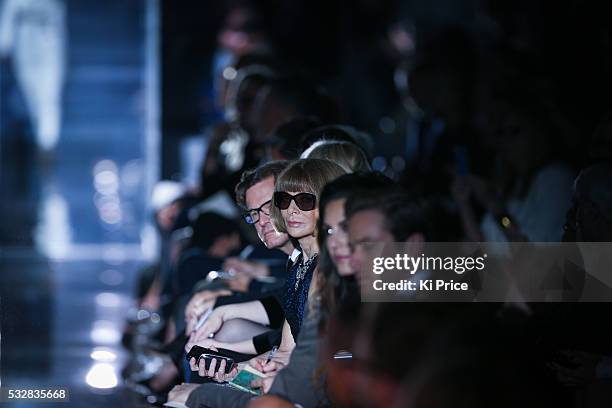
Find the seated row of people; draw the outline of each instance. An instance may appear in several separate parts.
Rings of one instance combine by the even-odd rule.
[[[559,339],[546,339],[544,348],[533,325],[553,313],[531,306],[483,305],[362,304],[360,275],[367,272],[365,249],[368,242],[380,243],[458,240],[450,231],[458,225],[470,240],[492,239],[482,233],[495,231],[498,240],[554,240],[560,234],[571,172],[560,171],[529,178],[541,164],[539,156],[525,163],[509,160],[521,170],[521,178],[509,177],[508,190],[503,199],[483,180],[468,174],[455,178],[450,196],[428,195],[424,204],[421,189],[405,190],[392,180],[371,170],[367,136],[346,127],[332,125],[311,116],[318,104],[298,104],[297,84],[265,77],[270,74],[256,70],[256,87],[268,88],[258,106],[259,117],[245,111],[255,107],[237,103],[239,119],[211,149],[208,156],[236,151],[257,157],[226,157],[224,171],[215,171],[215,159],[205,164],[207,184],[202,195],[209,203],[195,205],[183,198],[170,205],[173,219],[166,260],[156,288],[163,296],[151,305],[162,307],[167,329],[160,336],[168,375],[157,375],[148,382],[153,391],[169,392],[169,400],[192,407],[261,406],[413,406],[417,407],[480,406],[543,406],[543,394],[558,407],[568,403],[570,394],[553,380],[556,373],[568,377],[567,366],[546,371],[543,349],[558,349]],[[609,166],[582,173],[580,208],[574,211],[565,237],[574,232],[582,240],[604,240],[609,234]],[[266,375],[253,386],[266,395],[255,398],[249,392],[224,385],[235,380],[246,366]],[[240,224],[209,211],[211,201],[221,214],[232,216],[231,203],[216,196],[218,190],[232,191],[244,222]],[[239,365],[228,368],[226,359],[198,360],[186,357],[196,346],[233,359]],[[504,365],[501,375],[488,375],[498,369],[494,362]],[[251,168],[265,157],[279,159]],[[490,221],[488,230],[481,230],[480,218]],[[239,84],[234,91],[237,99],[243,90]],[[510,221],[512,228],[503,225],[503,220]],[[527,149],[527,142],[514,147]],[[586,182],[596,180],[596,188]],[[598,356],[610,354],[606,348]]]

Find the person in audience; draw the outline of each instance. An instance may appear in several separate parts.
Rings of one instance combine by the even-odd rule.
[[[373,152],[374,144],[371,136],[367,133],[345,125],[332,124],[330,125],[324,125],[311,130],[304,134],[300,142],[300,151],[304,152],[317,141],[330,141],[347,142],[355,144],[361,148],[365,152],[367,157],[371,157]]]
[[[187,192],[185,187],[179,183],[170,181],[160,181],[154,186],[152,197],[152,206],[155,212],[155,222],[160,232],[162,243],[160,261],[151,267],[143,270],[143,274],[139,281],[138,301],[139,307],[150,310],[157,310],[160,304],[160,291],[164,281],[168,279],[168,257],[170,234],[176,221],[177,216],[187,199],[186,194]]]
[[[367,304],[355,341],[356,346],[353,358],[358,361],[353,377],[354,384],[351,407],[405,407],[428,408],[465,407],[501,407],[508,408],[549,406],[550,397],[540,386],[538,371],[533,368],[533,346],[520,327],[510,324],[508,316],[500,313],[497,307],[475,307],[471,304],[428,303],[420,304],[398,303]],[[399,319],[407,324],[398,324]]]
[[[589,387],[584,393],[602,393],[595,386],[598,382],[612,380],[612,332],[604,322],[610,312],[608,307],[609,303],[564,304],[563,321],[558,323],[565,328],[569,319],[573,320],[572,327],[580,327],[575,340],[562,352],[564,359],[550,362],[550,366],[558,380],[563,384],[570,387]],[[574,184],[573,205],[568,214],[568,222],[565,229],[564,242],[612,242],[612,163],[602,162],[588,167],[580,172]],[[601,275],[606,273],[611,260],[610,254],[602,253],[601,249],[594,244],[592,249],[586,246],[583,253],[589,276],[589,290],[606,299],[612,294],[611,289],[605,283],[605,277]],[[596,268],[592,270],[589,265]]]
[[[496,152],[498,159],[498,172],[490,181],[472,174],[458,175],[451,190],[457,204],[467,239],[473,241],[511,241],[560,242],[564,220],[571,199],[571,188],[574,177],[573,171],[559,159],[558,153],[554,151],[553,130],[548,122],[541,114],[541,110],[532,96],[504,95],[492,104],[489,120],[493,126],[486,141]],[[486,210],[481,222],[477,217],[474,202],[478,203]]]
[[[293,253],[294,247],[287,234],[275,232],[270,216],[274,186],[277,178],[289,163],[285,161],[275,161],[261,166],[255,169],[244,172],[240,181],[235,188],[237,205],[242,209],[245,221],[254,227],[259,238],[268,249],[278,249],[287,255]],[[227,271],[233,271],[251,292],[257,293],[256,287],[262,284],[253,278],[271,275],[268,265],[234,257],[227,259],[223,265],[222,270]],[[215,304],[217,298],[216,291],[204,290],[193,295],[186,309],[185,314],[188,322],[186,331],[190,332],[198,317]]]
[[[381,243],[404,242],[412,240],[421,241],[436,241],[439,234],[435,219],[434,207],[426,203],[422,203],[417,200],[412,199],[405,193],[396,189],[392,189],[381,194],[374,195],[354,196],[347,200],[346,209],[347,225],[351,250],[351,257],[350,261],[353,268],[361,273],[369,273],[365,261],[365,253],[364,244],[373,242]]]
[[[321,121],[314,117],[307,117],[300,116],[291,119],[277,126],[266,139],[266,156],[274,160],[294,160],[300,158],[300,142],[303,136],[311,130],[321,126]]]
[[[324,141],[318,141],[313,144],[301,154],[301,158],[317,158],[329,160],[337,163],[348,172],[370,171],[371,167],[363,150],[356,144],[348,142]]]
[[[601,117],[589,142],[587,148],[586,164],[595,164],[599,162],[608,162],[612,160],[612,109],[608,109]]]
[[[224,121],[214,126],[209,133],[206,155],[201,168],[200,177],[200,197],[206,198],[221,190],[230,189],[239,181],[242,171],[254,167],[264,156],[258,143],[254,142],[252,120],[253,111],[256,107],[254,102],[255,96],[276,74],[273,68],[265,64],[268,60],[253,56],[246,56],[239,59],[235,67],[236,77],[229,83],[225,104]]]
[[[330,123],[334,121],[336,115],[334,103],[308,78],[301,75],[289,74],[277,76],[258,92],[255,101],[255,108],[252,113],[254,133],[254,138],[257,143],[265,143],[267,138],[277,126],[295,117],[306,116],[316,117],[324,123]]]
[[[357,191],[347,198],[345,206],[345,224],[350,252],[349,263],[360,283],[359,274],[369,273],[365,260],[363,244],[370,242],[386,243],[403,242],[416,239],[421,240],[435,240],[436,236],[434,228],[430,220],[431,216],[427,211],[427,207],[417,204],[395,186],[391,185],[386,188],[378,189],[373,193]],[[354,366],[348,364],[333,362],[328,364],[330,368],[327,379],[330,397],[334,403],[340,406],[350,405],[355,395],[355,390],[349,386],[353,383]],[[338,350],[341,345],[337,343],[339,337],[350,338],[354,336],[357,324],[354,313],[351,317],[350,311],[341,311],[338,316],[343,316],[343,320],[337,317],[330,320],[327,330],[331,334],[326,337],[324,349],[328,350],[328,355]]]
[[[608,162],[603,162],[591,166],[581,171],[574,184],[573,207],[570,212],[575,216],[571,228],[575,231],[575,240],[581,242],[612,242],[612,164]]]

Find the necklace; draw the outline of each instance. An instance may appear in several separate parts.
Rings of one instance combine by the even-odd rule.
[[[308,260],[304,261],[302,261],[298,267],[296,274],[296,279],[294,289],[296,292],[298,288],[300,283],[304,278],[308,270],[315,259],[317,258],[318,254],[314,253]]]

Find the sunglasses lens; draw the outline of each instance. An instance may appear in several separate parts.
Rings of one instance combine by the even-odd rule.
[[[283,192],[275,192],[274,195],[274,203],[276,207],[282,210],[283,210],[287,209],[290,205],[292,197],[292,196],[287,193]]]
[[[305,211],[310,211],[314,209],[316,201],[316,197],[312,194],[306,193],[302,193],[297,195],[294,197],[296,204],[300,210]]]
[[[316,196],[310,193],[301,193],[293,196],[285,192],[274,192],[274,200],[275,206],[282,210],[289,208],[292,200],[294,200],[298,208],[303,211],[310,211],[314,209],[316,204]]]

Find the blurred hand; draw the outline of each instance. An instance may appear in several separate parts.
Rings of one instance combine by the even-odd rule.
[[[204,324],[197,330],[190,335],[190,339],[196,341],[208,339],[212,338],[217,331],[222,327],[224,320],[222,309],[218,308],[214,309]]]
[[[214,291],[204,290],[193,295],[187,305],[185,309],[185,314],[187,322],[188,321],[196,319],[196,320],[207,310],[214,305],[214,303],[218,297],[231,295],[231,291],[227,290],[218,290]]]
[[[252,381],[250,385],[251,387],[256,388],[261,388],[264,394],[269,392],[270,388],[274,381],[275,377],[275,375],[264,378],[258,378]]]
[[[277,359],[276,356],[269,362],[266,364],[267,358],[262,355],[249,360],[249,365],[259,371],[269,375],[276,375],[277,372],[286,366],[287,363],[281,359]]]
[[[265,354],[249,360],[249,365],[261,372],[265,373],[268,377],[253,380],[251,383],[251,387],[256,388],[261,388],[264,394],[268,392],[272,384],[277,373],[284,368],[287,363],[282,355],[279,359],[276,354],[270,362],[266,363],[267,359],[267,355]]]
[[[265,276],[269,276],[270,272],[268,266],[264,264],[256,262],[243,260],[237,257],[230,257],[223,263],[222,269],[228,272],[233,272],[237,275],[246,274],[252,277]]]

